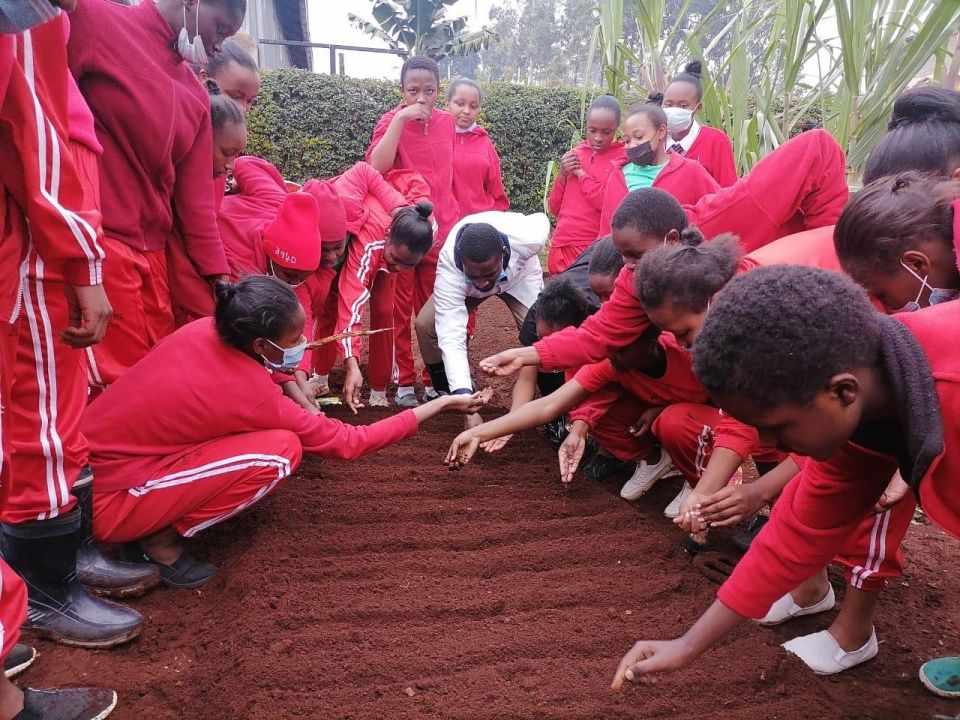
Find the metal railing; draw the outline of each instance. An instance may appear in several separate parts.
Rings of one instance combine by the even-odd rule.
[[[349,45],[288,40],[265,39],[261,38],[258,42],[265,45],[275,45],[292,47],[329,48],[330,74],[337,74],[337,51],[340,50],[386,54],[391,54],[406,58],[410,54],[405,50],[397,50],[385,48],[374,48]],[[339,53],[340,61],[339,66],[340,74],[344,74],[343,54]]]

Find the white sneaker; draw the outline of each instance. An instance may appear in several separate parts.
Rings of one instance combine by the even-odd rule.
[[[664,510],[664,515],[668,518],[672,519],[679,516],[681,506],[687,497],[692,491],[692,486],[685,480],[683,486],[680,492],[668,506]]]
[[[368,402],[369,407],[383,407],[381,408],[389,407],[389,403],[387,398],[385,394],[375,394],[371,392]]]
[[[820,675],[829,675],[838,673],[872,659],[878,652],[878,644],[875,629],[872,627],[870,639],[860,648],[850,652],[844,651],[829,632],[825,630],[810,635],[799,637],[785,643],[781,646],[791,653],[797,655],[811,670]]]
[[[770,626],[777,625],[794,618],[824,612],[833,608],[835,604],[835,595],[832,585],[828,585],[828,591],[821,600],[811,606],[803,607],[799,606],[788,593],[773,603],[765,616],[756,622],[761,625]]]
[[[665,450],[661,450],[661,458],[657,463],[652,465],[643,460],[639,461],[634,472],[622,488],[620,494],[623,499],[634,500],[640,497],[653,487],[656,482],[675,468],[672,459]]]

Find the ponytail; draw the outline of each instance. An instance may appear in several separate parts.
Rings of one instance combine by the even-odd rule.
[[[214,132],[220,131],[230,124],[245,126],[245,118],[239,106],[230,98],[223,94],[216,80],[209,78],[204,83],[209,96],[212,128]]]
[[[221,281],[215,284],[214,291],[216,302],[214,317],[218,335],[225,344],[245,352],[252,342],[258,338],[277,340],[289,330],[300,307],[299,301],[289,285],[271,276],[261,275],[249,275],[235,283]]]
[[[671,77],[670,83],[679,82],[685,82],[695,86],[698,101],[702,100],[703,95],[702,78],[702,62],[695,60],[686,64],[683,71]]]
[[[681,233],[681,244],[659,247],[643,256],[635,274],[635,288],[642,305],[649,310],[663,307],[668,302],[680,310],[704,312],[711,298],[734,277],[741,255],[739,239],[731,234],[725,234],[702,244],[702,234],[694,228],[689,228]]]
[[[394,216],[390,226],[389,236],[390,242],[405,246],[414,254],[422,255],[427,253],[433,245],[434,235],[434,229],[430,219],[433,209],[433,204],[426,200],[420,200],[415,206],[403,208]]]

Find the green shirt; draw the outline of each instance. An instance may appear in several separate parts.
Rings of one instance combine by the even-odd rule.
[[[633,191],[637,189],[651,187],[653,183],[658,175],[668,163],[660,165],[645,165],[643,166],[632,163],[628,163],[622,168],[628,191]]]

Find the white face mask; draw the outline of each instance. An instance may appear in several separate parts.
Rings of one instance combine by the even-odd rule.
[[[693,110],[676,107],[664,108],[667,119],[668,130],[672,135],[686,130],[691,127],[693,120]]]
[[[194,38],[191,43],[187,29],[186,6],[183,6],[183,26],[178,37],[177,46],[178,52],[187,63],[204,66],[207,64],[208,60],[199,30],[199,20],[200,0],[198,0],[196,14],[196,22]]]

